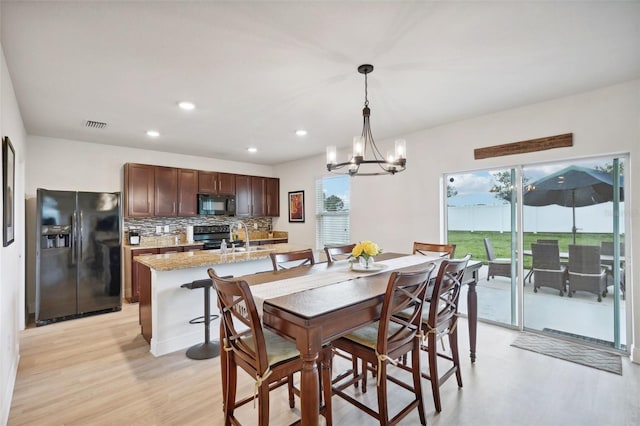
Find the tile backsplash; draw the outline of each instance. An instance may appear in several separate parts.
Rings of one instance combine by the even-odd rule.
[[[161,217],[133,218],[125,217],[123,229],[124,233],[123,237],[125,241],[128,240],[128,231],[132,227],[138,231],[142,237],[161,236],[176,236],[181,237],[185,235],[187,226],[214,225],[222,225],[229,224],[240,221],[247,226],[251,230],[255,230],[255,223],[258,231],[267,231],[271,230],[272,224],[272,218],[268,217],[242,218],[219,216],[198,216],[196,217]],[[158,234],[156,231],[157,226],[162,227],[162,231]],[[165,232],[165,226],[168,226],[168,232]]]

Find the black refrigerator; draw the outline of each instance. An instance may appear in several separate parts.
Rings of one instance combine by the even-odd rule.
[[[89,314],[121,310],[121,210],[120,193],[98,193],[37,189],[36,234],[36,306],[35,319],[38,326],[61,320],[71,319]]]

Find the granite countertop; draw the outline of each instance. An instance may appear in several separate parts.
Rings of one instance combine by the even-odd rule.
[[[268,258],[270,253],[275,252],[285,252],[304,249],[307,248],[286,243],[270,244],[259,246],[259,249],[250,251],[222,254],[215,250],[206,250],[191,252],[183,252],[141,256],[135,258],[136,261],[152,269],[159,271],[167,271],[191,268],[211,266],[221,264],[235,263]],[[322,261],[324,252],[320,253],[315,253],[317,261]]]

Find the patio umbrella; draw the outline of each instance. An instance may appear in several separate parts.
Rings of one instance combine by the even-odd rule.
[[[604,172],[593,169],[576,166],[570,166],[551,175],[542,178],[528,185],[523,197],[523,205],[536,206],[558,205],[572,208],[573,217],[572,236],[575,245],[576,237],[575,208],[613,201],[613,177],[611,173]],[[621,175],[620,180],[620,201],[623,201],[623,180]]]

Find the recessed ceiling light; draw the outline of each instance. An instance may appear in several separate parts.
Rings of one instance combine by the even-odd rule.
[[[183,102],[179,102],[178,105],[181,109],[189,111],[195,109],[195,105],[191,102],[185,101],[181,101]]]
[[[258,151],[257,148],[253,147],[249,147],[248,149],[247,147],[247,151],[250,153],[256,153]]]
[[[158,131],[154,130],[149,130],[146,132],[147,136],[154,138],[159,137],[160,133]]]
[[[298,129],[300,130],[296,130],[296,135],[299,136],[305,136],[307,135],[307,131],[303,129]]]

